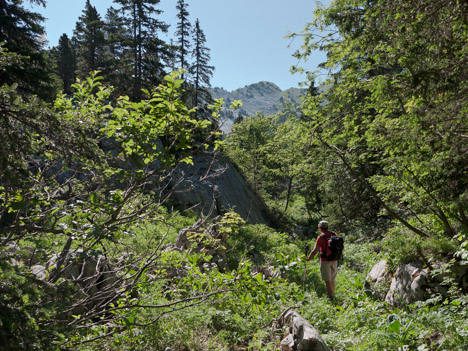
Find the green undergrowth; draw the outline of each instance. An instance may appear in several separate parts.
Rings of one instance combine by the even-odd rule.
[[[431,265],[429,263],[437,260],[448,261],[460,247],[458,242],[442,235],[426,238],[422,238],[410,232],[407,229],[400,226],[396,226],[386,234],[382,241],[373,243],[373,249],[376,251],[384,251],[388,260],[390,266],[393,270],[400,264],[412,262],[416,260],[426,266]]]
[[[127,314],[123,325],[114,327],[111,337],[89,342],[98,336],[109,332],[109,327],[96,326],[76,334],[70,339],[74,348],[80,350],[96,350],[103,347],[107,350],[277,350],[286,330],[273,330],[274,321],[288,308],[294,308],[313,326],[317,329],[331,350],[415,350],[419,351],[440,350],[464,350],[468,348],[468,298],[455,288],[451,288],[449,296],[434,296],[427,301],[396,308],[374,298],[364,284],[368,273],[382,258],[389,262],[390,269],[394,271],[397,265],[415,260],[423,263],[448,257],[458,248],[455,242],[446,239],[418,241],[403,230],[391,230],[379,241],[362,240],[360,233],[345,233],[346,244],[344,257],[340,262],[336,285],[336,300],[332,302],[328,299],[324,283],[320,277],[319,260],[305,261],[304,248],[307,242],[312,249],[315,239],[301,240],[263,225],[248,225],[235,214],[229,212],[220,223],[220,230],[228,235],[226,246],[227,268],[224,272],[204,265],[211,257],[199,251],[163,251],[158,259],[158,266],[166,271],[147,271],[134,297],[135,303],[148,306],[130,313],[124,310],[116,313]],[[180,230],[191,226],[198,219],[195,214],[176,214],[167,221],[156,221],[145,226],[135,226],[121,236],[121,250],[114,252],[115,258],[132,252],[136,254],[147,253],[174,243]],[[181,274],[164,278],[165,274],[173,270]],[[44,237],[37,247],[48,244],[49,238]],[[219,289],[219,294],[210,294]]]
[[[226,250],[228,259],[229,271],[222,273],[211,271],[200,271],[189,280],[185,276],[185,284],[192,284],[190,289],[185,289],[194,294],[211,284],[217,284],[224,279],[229,284],[237,280],[236,289],[181,309],[173,309],[160,316],[157,321],[146,326],[135,326],[114,336],[105,346],[110,350],[276,350],[286,331],[272,329],[273,323],[285,309],[293,307],[318,330],[331,350],[463,350],[467,348],[468,326],[467,297],[459,292],[441,300],[436,299],[396,308],[382,301],[374,299],[364,287],[366,276],[372,267],[382,259],[403,262],[409,253],[391,252],[398,240],[391,244],[388,237],[382,243],[372,242],[355,243],[347,241],[345,255],[340,263],[336,286],[336,300],[332,302],[328,300],[324,283],[320,279],[318,260],[306,262],[303,250],[305,243],[265,226],[240,224],[235,230],[229,232]],[[446,249],[447,243],[443,242],[436,248],[434,243],[428,242],[423,249],[434,256]],[[156,295],[166,285],[162,282],[158,285],[148,286],[144,293]],[[154,318],[153,312],[149,310],[138,316],[140,324],[144,324]],[[262,273],[261,267],[271,267],[278,276],[270,277]],[[172,301],[169,294],[158,298],[154,303],[167,304]],[[179,219],[175,222],[180,226],[192,223],[191,219]],[[136,237],[148,235],[148,231],[140,231]],[[176,260],[187,259],[181,255]],[[201,279],[196,285],[194,279]],[[167,235],[174,240],[175,235]]]

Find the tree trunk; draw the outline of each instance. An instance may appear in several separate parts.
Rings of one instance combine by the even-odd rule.
[[[294,177],[291,177],[289,180],[288,185],[286,198],[286,202],[284,210],[285,214],[287,210],[289,205],[290,198],[292,187],[292,182]]]
[[[61,268],[64,264],[70,250],[73,240],[72,236],[69,236],[61,253],[57,260],[56,265],[56,266],[51,274],[50,281],[51,283],[55,283],[59,279],[62,274],[64,270],[64,269]]]

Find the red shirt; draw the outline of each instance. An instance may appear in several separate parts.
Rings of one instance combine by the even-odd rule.
[[[322,233],[323,234],[327,236],[327,239],[324,238],[320,236],[317,237],[316,243],[315,245],[320,248],[319,254],[325,254],[327,253],[328,240],[332,235],[332,233],[327,230]],[[320,261],[330,261],[326,258],[322,258],[321,255],[320,256]]]

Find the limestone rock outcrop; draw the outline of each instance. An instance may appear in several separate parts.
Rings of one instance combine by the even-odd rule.
[[[174,190],[174,201],[186,207],[190,207],[199,212],[201,215],[215,217],[223,214],[228,211],[233,211],[239,214],[243,219],[252,224],[268,224],[265,214],[266,206],[258,196],[249,188],[244,179],[234,166],[219,155],[217,159],[213,160],[213,154],[208,152],[198,154],[193,157],[194,166],[188,165],[181,166],[174,174],[171,179],[171,185]]]
[[[227,134],[231,129],[235,119],[241,116],[254,116],[258,113],[262,113],[265,115],[271,115],[280,113],[283,108],[289,103],[289,108],[294,105],[299,106],[302,98],[306,93],[305,89],[295,88],[290,88],[283,91],[274,83],[266,81],[261,81],[232,91],[228,91],[222,88],[216,87],[209,90],[214,99],[223,98],[225,102],[225,107],[220,111],[221,117],[221,130]],[[243,104],[239,109],[232,109],[229,107],[234,100],[241,100]],[[299,108],[296,109],[299,113]]]

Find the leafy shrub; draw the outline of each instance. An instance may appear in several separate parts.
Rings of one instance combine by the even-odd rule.
[[[143,252],[149,248],[153,247],[159,243],[164,237],[164,244],[171,243],[175,243],[180,230],[189,227],[195,223],[197,214],[188,212],[183,215],[172,214],[168,220],[168,212],[165,208],[161,208],[161,218],[164,218],[164,221],[157,221],[140,223],[131,228],[128,235],[124,239],[135,252]]]
[[[67,298],[67,286],[54,287],[35,278],[29,269],[20,263],[13,265],[7,255],[0,253],[0,289],[1,293],[0,306],[0,349],[6,346],[8,350],[56,350],[65,337],[68,328],[57,322],[57,313],[64,308]]]
[[[400,226],[396,226],[387,233],[381,244],[383,250],[385,255],[389,260],[389,267],[394,270],[398,265],[418,261],[426,264],[434,258],[446,260],[456,252],[457,248],[457,243],[449,238],[442,236],[437,236],[426,238],[422,238],[410,232],[406,229]]]
[[[247,259],[258,265],[267,264],[272,264],[276,259],[276,254],[279,253],[290,256],[296,256],[300,254],[297,246],[291,243],[286,235],[276,232],[275,230],[264,225],[245,225],[240,228],[238,232],[228,237],[228,246],[227,250],[229,267],[233,270],[237,268],[242,259]]]

